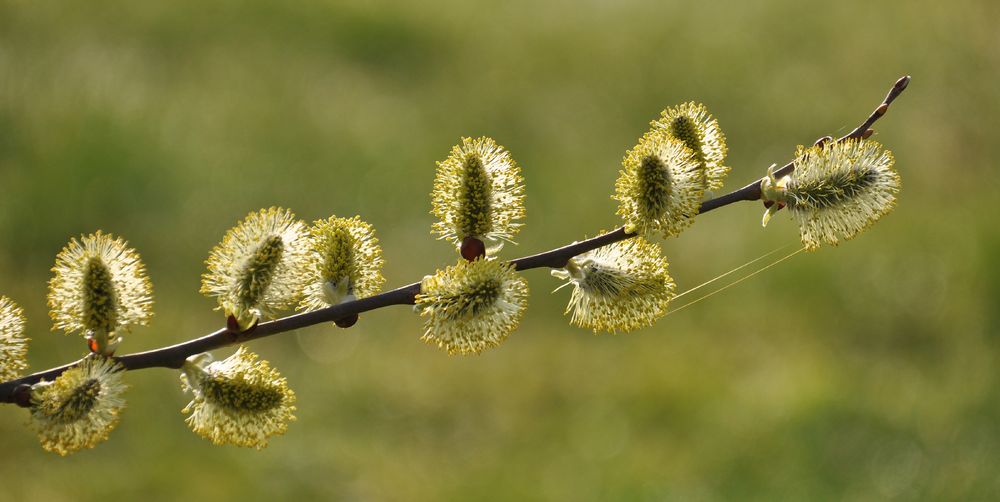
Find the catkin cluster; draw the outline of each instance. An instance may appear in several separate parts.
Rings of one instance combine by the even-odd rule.
[[[650,326],[665,314],[677,291],[658,240],[676,236],[692,224],[708,192],[721,188],[727,172],[725,138],[717,121],[702,104],[687,103],[665,110],[623,158],[612,196],[627,238],[569,258],[550,274],[571,288],[566,313],[571,324],[597,332],[620,333]],[[501,345],[518,326],[528,305],[529,285],[514,263],[500,259],[504,242],[512,242],[526,219],[523,171],[509,151],[489,137],[463,138],[438,165],[431,198],[434,234],[454,245],[453,263],[423,278],[413,299],[415,312],[424,320],[419,339],[450,354],[478,354]],[[106,440],[119,421],[125,402],[124,368],[113,354],[126,335],[152,318],[152,287],[138,253],[122,239],[100,231],[70,241],[56,258],[47,298],[54,329],[84,337],[89,355],[57,377],[28,386],[23,403],[43,448],[63,456]],[[200,292],[215,299],[233,335],[251,332],[260,323],[293,310],[314,311],[377,295],[384,284],[382,251],[372,226],[360,219],[332,216],[306,224],[287,209],[272,207],[250,213],[227,233],[208,255]],[[785,207],[800,227],[800,237],[806,250],[851,239],[893,208],[899,185],[892,154],[873,141],[854,139],[797,149],[792,171],[780,177],[772,169],[759,186],[766,208],[764,223]],[[272,436],[283,434],[294,417],[296,397],[283,375],[242,345],[230,356],[217,362],[207,353],[190,355],[180,369],[181,387],[193,397],[182,410],[190,429],[214,443],[263,449]],[[27,369],[23,311],[6,297],[0,297],[0,380],[14,380]],[[335,321],[345,328],[357,321],[357,316]]]

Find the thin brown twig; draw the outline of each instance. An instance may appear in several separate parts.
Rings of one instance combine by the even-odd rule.
[[[420,288],[420,282],[406,285],[384,293],[310,312],[297,314],[262,323],[246,333],[237,333],[224,328],[204,336],[167,347],[115,357],[126,370],[136,370],[157,367],[180,369],[187,357],[204,352],[306,327],[338,320],[351,315],[395,305],[413,305]],[[612,243],[634,237],[622,227],[611,232],[545,252],[512,260],[517,270],[540,268],[563,268],[570,258]],[[6,382],[0,383],[0,402],[15,403],[26,407],[25,388],[42,380],[52,380],[66,370],[80,363],[80,360]],[[895,83],[884,100],[866,120],[851,132],[838,140],[867,137],[871,126],[886,113],[888,107],[905,89],[911,78],[905,75]],[[742,188],[702,203],[699,214],[740,201],[761,199],[760,178]],[[777,177],[790,174],[795,165],[790,162],[774,173]]]
[[[850,139],[866,138],[871,134],[870,127],[887,112],[890,104],[905,90],[911,78],[910,76],[903,76],[896,81],[882,102],[863,123],[846,135],[838,139],[837,143]],[[763,177],[737,190],[703,203],[700,212],[704,213],[713,209],[741,200],[752,201],[761,199],[761,184]],[[794,169],[794,163],[790,162],[772,173],[777,177],[781,177],[790,174]]]

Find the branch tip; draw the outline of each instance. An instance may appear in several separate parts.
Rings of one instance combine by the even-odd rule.
[[[894,89],[896,89],[897,93],[903,91],[908,85],[912,76],[906,75],[897,80],[897,81],[894,85]]]
[[[893,102],[907,87],[911,79],[910,75],[906,75],[898,79],[890,90],[886,97],[884,101],[885,104],[889,104]]]

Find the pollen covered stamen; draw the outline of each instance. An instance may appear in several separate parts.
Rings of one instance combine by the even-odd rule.
[[[353,247],[354,243],[350,233],[347,229],[339,227],[323,235],[320,247],[325,253],[321,267],[321,275],[324,282],[339,284],[347,277],[346,291],[347,295],[353,293],[352,266],[354,255]]]
[[[672,187],[670,173],[662,159],[654,155],[648,155],[642,159],[638,172],[638,191],[641,195],[640,208],[648,215],[654,217],[663,213],[669,206]]]
[[[86,416],[93,408],[97,402],[101,387],[99,380],[95,379],[89,379],[77,387],[57,408],[49,410],[45,409],[40,410],[47,415],[54,423],[67,424],[75,422]]]
[[[788,186],[789,196],[788,205],[792,207],[831,208],[848,202],[875,185],[879,174],[874,170],[861,166],[849,170],[832,174],[829,178],[808,180],[793,182]]]
[[[250,256],[244,264],[238,291],[238,299],[241,305],[248,310],[260,302],[274,278],[274,274],[281,260],[284,250],[284,244],[281,236],[272,236],[263,241],[255,252]]]
[[[82,284],[84,324],[88,330],[95,332],[112,333],[118,326],[118,304],[116,291],[111,272],[101,259],[95,256],[87,261]]]
[[[254,385],[240,378],[226,379],[219,378],[212,375],[206,375],[201,381],[201,389],[206,400],[233,411],[264,412],[275,408],[281,404],[284,397],[281,389],[276,387],[258,384]]]
[[[488,235],[492,229],[491,216],[491,184],[485,168],[480,157],[473,153],[468,153],[464,160],[463,176],[459,198],[460,205],[458,226],[462,234],[458,237],[480,237]]]
[[[652,123],[654,130],[664,131],[671,137],[681,142],[691,151],[695,166],[694,173],[704,190],[715,190],[721,187],[729,168],[723,164],[727,151],[724,136],[717,122],[703,104],[689,102],[663,110],[660,119]]]
[[[490,309],[500,296],[502,286],[499,280],[489,278],[477,283],[469,284],[465,290],[452,294],[452,300],[444,309],[444,315],[453,320],[464,319],[475,316]]]
[[[589,260],[581,268],[583,272],[583,279],[579,281],[580,287],[598,295],[614,298],[626,294],[634,294],[641,295],[650,293],[656,290],[652,280],[631,274],[627,271],[617,267],[602,264]]]
[[[693,153],[694,158],[698,161],[700,168],[704,168],[705,160],[705,155],[702,148],[702,140],[701,133],[692,118],[686,115],[679,115],[670,121],[669,128],[670,134],[676,138],[681,140]]]

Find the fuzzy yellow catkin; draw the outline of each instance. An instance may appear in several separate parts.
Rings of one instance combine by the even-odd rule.
[[[415,309],[425,318],[422,340],[445,350],[450,354],[477,354],[487,349],[499,346],[518,325],[526,308],[528,292],[527,282],[515,271],[513,265],[493,259],[480,258],[470,262],[463,260],[454,265],[422,279],[420,292],[416,297]]]
[[[801,241],[808,251],[816,250],[823,244],[836,245],[861,233],[893,209],[900,186],[900,177],[894,169],[894,160],[892,153],[873,140],[850,139],[845,141],[809,147],[798,147],[793,172],[778,181],[771,175],[762,182],[762,191],[766,200],[785,205],[800,229]]]
[[[381,273],[384,260],[373,227],[356,216],[352,218],[340,218],[333,216],[324,220],[317,220],[308,230],[308,246],[303,275],[303,295],[298,307],[309,312],[351,299],[364,298],[378,293],[385,280]]]
[[[488,137],[462,138],[461,144],[453,147],[449,156],[443,161],[438,162],[432,197],[432,213],[438,220],[432,226],[433,232],[457,245],[466,237],[474,237],[483,241],[499,242],[506,241],[511,242],[520,229],[519,220],[524,219],[524,187],[520,168],[507,150]]]
[[[91,448],[106,439],[119,422],[121,410],[126,406],[122,394],[127,387],[122,380],[123,370],[113,359],[97,355],[92,355],[76,366],[65,371],[52,382],[40,382],[31,388],[30,424],[37,433],[41,444],[44,449],[64,456],[84,448]]]
[[[274,207],[251,213],[236,226],[227,232],[222,242],[213,248],[206,262],[208,270],[202,277],[201,293],[217,299],[220,309],[237,320],[241,328],[246,328],[263,318],[269,318],[277,312],[295,306],[301,295],[303,271],[307,256],[307,242],[304,225],[290,210]]]
[[[49,284],[48,302],[55,329],[69,333],[80,333],[90,337],[100,337],[117,336],[135,326],[146,325],[152,316],[152,286],[146,274],[145,267],[136,251],[128,246],[123,239],[99,232],[71,240],[57,256],[53,269],[54,275]]]
[[[704,191],[704,178],[691,150],[680,141],[662,130],[654,130],[645,134],[634,148],[628,151],[622,163],[623,167],[616,182],[614,198],[619,203],[617,214],[623,218],[626,231],[643,235],[660,234],[666,237],[675,236],[688,227],[698,212]]]
[[[27,347],[28,339],[24,336],[25,322],[23,311],[18,305],[5,296],[0,296],[0,381],[10,380],[19,376],[27,369]]]
[[[584,253],[569,260],[565,268],[551,271],[553,276],[567,281],[573,288],[566,313],[571,313],[571,324],[595,331],[626,332],[651,325],[666,313],[676,287],[668,272],[668,264],[658,245],[638,236],[631,239],[621,241]]]
[[[724,165],[727,148],[724,135],[716,119],[711,115],[702,103],[688,102],[662,111],[660,118],[651,124],[655,130],[661,130],[684,143],[693,153],[694,158],[698,164],[698,170],[704,176],[705,190],[716,190],[722,187],[723,181],[731,168]]]
[[[236,353],[223,361],[209,362],[207,353],[193,356],[184,363],[181,379],[183,390],[194,395],[193,399],[182,411],[190,414],[186,421],[191,430],[218,445],[228,444],[259,449],[266,447],[271,436],[285,433],[289,422],[294,420],[296,394],[288,387],[286,379],[266,361],[259,360],[256,354],[241,346]]]

